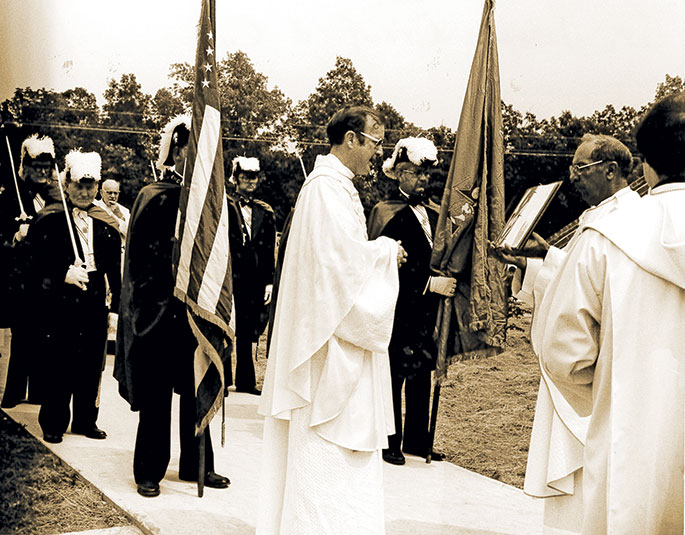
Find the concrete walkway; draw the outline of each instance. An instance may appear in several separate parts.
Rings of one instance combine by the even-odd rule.
[[[45,444],[133,517],[143,531],[156,534],[185,535],[190,533],[217,534],[254,534],[259,501],[258,484],[262,438],[263,420],[257,413],[258,397],[234,392],[229,395],[227,407],[226,446],[220,447],[220,417],[215,418],[211,425],[217,472],[230,478],[233,484],[226,490],[206,489],[203,499],[198,498],[196,485],[178,480],[178,444],[177,413],[174,417],[172,457],[166,477],[161,483],[161,495],[156,498],[144,498],[137,494],[132,473],[132,458],[137,425],[137,414],[130,411],[126,402],[119,397],[112,374],[113,357],[109,356],[104,374],[98,425],[108,432],[108,439],[99,441],[67,433],[62,444]],[[508,534],[533,535],[542,533],[542,502],[525,496],[520,490],[445,462],[426,464],[423,459],[409,456],[406,465],[401,467],[384,464],[385,510],[387,535],[457,535],[468,534],[483,535]],[[42,440],[42,434],[37,423],[37,406],[21,404],[5,412]],[[178,397],[174,396],[174,412],[178,410]]]

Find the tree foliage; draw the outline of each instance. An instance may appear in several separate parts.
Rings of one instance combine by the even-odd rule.
[[[423,136],[433,140],[439,150],[439,165],[434,168],[430,193],[439,202],[453,152],[456,133],[444,125],[423,129],[411,123],[389,102],[373,103],[370,87],[349,58],[337,57],[334,66],[319,79],[311,94],[295,104],[276,87],[270,87],[267,77],[258,71],[243,51],[230,52],[216,64],[221,97],[224,158],[228,178],[231,161],[235,155],[257,156],[260,160],[264,176],[258,195],[273,206],[280,224],[292,207],[304,179],[300,156],[307,172],[311,171],[316,156],[329,151],[324,127],[333,113],[346,105],[364,105],[374,108],[384,116],[386,124],[384,152],[387,157],[398,139],[409,136]],[[0,115],[4,125],[11,121],[21,126],[2,130],[10,140],[17,160],[20,142],[33,132],[49,135],[55,142],[59,162],[70,149],[99,150],[103,159],[103,175],[122,180],[122,203],[130,205],[141,187],[153,178],[149,161],[155,160],[160,131],[170,118],[191,109],[195,70],[188,62],[170,65],[168,86],[151,95],[145,94],[133,73],[123,74],[119,80],[110,80],[101,109],[94,94],[77,87],[60,93],[47,89],[17,88],[13,96],[0,104]],[[510,211],[528,187],[566,178],[574,150],[585,133],[603,133],[617,137],[635,152],[633,132],[639,118],[653,102],[669,94],[685,91],[685,83],[681,77],[668,75],[656,88],[654,99],[639,109],[609,105],[586,116],[575,116],[568,110],[554,117],[540,119],[531,113],[522,113],[509,104],[502,102],[505,151],[505,197]],[[549,235],[576,217],[585,207],[575,190],[565,181],[559,194],[537,228],[544,235]],[[381,172],[382,158],[373,163],[371,175],[356,181],[364,207],[368,210],[397,186]],[[7,169],[5,156],[0,159],[0,167]],[[3,184],[8,180],[3,172]]]

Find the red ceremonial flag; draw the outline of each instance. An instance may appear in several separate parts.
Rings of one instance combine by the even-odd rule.
[[[456,321],[456,340],[445,350],[461,359],[487,355],[500,351],[505,339],[507,305],[503,264],[488,254],[488,240],[495,240],[504,225],[504,184],[502,119],[497,44],[494,17],[494,0],[486,0],[484,7],[477,44],[463,104],[451,163],[442,200],[435,236],[431,267],[443,275],[455,277],[458,283],[456,295],[446,308],[453,308]],[[437,376],[445,377],[447,363],[439,354]],[[441,336],[444,346],[446,333],[442,332]]]
[[[200,434],[221,406],[224,390],[223,357],[228,337],[232,339],[233,333],[230,324],[232,305],[232,282],[228,232],[228,209],[225,190],[221,132],[221,116],[215,57],[215,0],[203,0],[200,18],[195,70],[195,81],[191,129],[179,208],[174,256],[176,275],[174,295],[187,304],[190,325],[198,341],[198,347],[195,353],[195,385],[197,401],[196,434]]]

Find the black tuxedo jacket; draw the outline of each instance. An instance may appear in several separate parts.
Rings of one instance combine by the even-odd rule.
[[[234,293],[236,300],[236,320],[251,324],[251,333],[254,342],[259,337],[265,328],[268,317],[267,308],[264,304],[264,293],[266,285],[273,284],[275,261],[274,255],[275,243],[275,218],[273,210],[268,204],[258,200],[252,201],[251,234],[248,235],[238,198],[229,197],[229,239],[230,243]]]
[[[427,286],[431,273],[430,262],[432,247],[425,234],[421,225],[409,204],[403,198],[379,203],[373,209],[369,217],[369,238],[373,239],[381,235],[400,240],[407,253],[407,261],[399,269],[399,291],[391,340],[389,348],[394,373],[400,370],[403,375],[411,375],[418,369],[425,366],[433,368],[436,351],[436,347],[433,335],[439,301],[439,296],[428,291]],[[439,216],[433,209],[425,207],[433,233]]]

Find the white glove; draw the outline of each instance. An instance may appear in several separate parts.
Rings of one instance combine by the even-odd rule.
[[[14,242],[17,243],[22,241],[26,236],[29,228],[29,224],[28,223],[24,223],[19,226],[19,230],[15,233],[14,238]]]
[[[403,248],[401,240],[397,240],[398,248],[397,263],[398,267],[401,267],[407,260],[408,254],[404,248]]]
[[[108,332],[116,333],[117,329],[118,319],[118,314],[111,311],[108,315]]]
[[[84,291],[87,289],[88,275],[86,269],[82,266],[70,265],[65,278],[65,283],[75,285],[79,287]]]
[[[273,285],[272,284],[268,284],[265,288],[264,299],[264,303],[265,305],[269,305],[271,301],[273,289]]]
[[[453,296],[455,292],[456,288],[456,279],[450,277],[436,276],[431,276],[429,280],[429,290],[434,293],[449,297]]]

